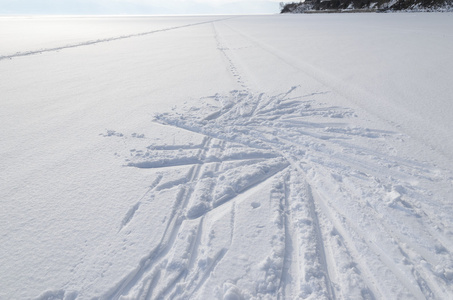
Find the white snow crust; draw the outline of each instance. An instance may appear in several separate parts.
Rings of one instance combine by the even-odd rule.
[[[0,17],[0,245],[0,299],[427,299],[453,299],[453,34],[453,15],[449,13],[349,14],[171,17]]]

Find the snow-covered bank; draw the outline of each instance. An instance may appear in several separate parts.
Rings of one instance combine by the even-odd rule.
[[[252,299],[451,298],[453,278],[452,135],[452,63],[451,14],[329,15],[174,18],[124,18],[123,32],[117,32],[115,18],[94,32],[82,31],[60,43],[48,31],[42,41],[17,46],[13,28],[20,25],[20,19],[1,19],[10,29],[11,43],[0,46],[0,70],[1,117],[0,122],[1,211],[0,298],[81,299]],[[33,52],[23,57],[14,53]]]

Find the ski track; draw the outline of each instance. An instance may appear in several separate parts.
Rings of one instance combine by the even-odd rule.
[[[226,104],[217,115],[207,112],[211,117],[207,119],[196,115],[185,118],[183,124],[177,116],[165,115],[156,116],[156,121],[167,126],[172,126],[203,134],[217,145],[214,149],[223,149],[222,153],[217,152],[215,157],[205,155],[210,149],[199,154],[200,161],[214,161],[218,164],[214,169],[213,177],[218,177],[222,172],[221,165],[235,160],[225,159],[225,149],[232,147],[255,153],[251,156],[240,152],[238,156],[249,157],[237,161],[253,161],[250,167],[265,162],[275,166],[269,175],[263,176],[248,181],[249,186],[244,189],[239,188],[236,192],[222,200],[219,204],[206,209],[194,219],[203,219],[206,215],[215,213],[216,209],[231,201],[244,190],[265,182],[270,177],[285,169],[288,173],[282,181],[284,197],[278,200],[283,222],[285,251],[276,296],[281,299],[296,297],[310,297],[331,299],[348,297],[349,293],[355,293],[365,299],[372,299],[391,296],[373,283],[380,281],[376,274],[377,270],[366,266],[367,259],[356,259],[365,256],[370,256],[379,264],[390,272],[390,278],[397,281],[393,285],[400,295],[412,296],[416,298],[432,298],[435,290],[437,295],[449,295],[448,282],[429,273],[407,254],[402,255],[407,259],[408,270],[401,270],[388,255],[373,243],[367,242],[366,234],[356,226],[355,221],[337,211],[336,206],[312,191],[319,183],[309,183],[307,169],[318,170],[331,179],[330,185],[337,185],[335,176],[331,175],[332,161],[326,162],[329,156],[327,149],[319,149],[315,157],[307,158],[306,152],[312,147],[324,147],[329,139],[317,134],[301,134],[300,127],[295,127],[296,134],[309,140],[305,146],[290,138],[286,139],[282,133],[270,135],[268,130],[273,130],[283,123],[278,120],[285,117],[284,113],[274,116],[275,112],[279,113],[279,109],[293,105],[309,111],[304,101],[288,103],[287,96],[293,88],[286,93],[275,97],[265,105],[259,107],[259,102],[264,100],[262,93],[254,99],[249,92],[233,91],[231,96],[225,96],[239,101],[235,105]],[[372,208],[365,206],[364,214],[380,223],[380,232],[396,243],[400,249],[412,247],[413,256],[420,255],[427,261],[422,255],[423,251],[406,236],[386,225],[387,220],[383,220]],[[370,165],[370,161],[354,159],[346,155],[333,163],[347,170],[355,169],[364,176],[372,178],[378,176],[381,166]],[[228,249],[222,249],[208,268],[209,272],[204,274],[191,295],[195,295],[221,258],[225,255]],[[354,134],[366,139],[370,132],[382,136],[387,136],[393,133],[376,130],[357,129]],[[357,291],[342,291],[339,284],[334,282],[331,277],[338,281],[354,282],[357,286]],[[297,234],[294,225],[301,222],[309,225],[309,233],[302,237]],[[337,265],[336,258],[340,255],[347,263],[349,275]],[[421,171],[419,163],[412,162],[405,160],[405,167]],[[253,118],[276,121],[270,126],[262,126]],[[291,204],[302,200],[305,209],[291,210]],[[253,99],[258,103],[252,103],[253,108],[249,111],[240,106]],[[298,177],[300,181],[292,188],[287,187],[287,182],[291,182],[293,177]],[[331,147],[347,146],[336,142],[338,138],[332,137]],[[348,109],[336,108],[338,114],[350,115]],[[330,239],[332,235],[337,236],[340,246],[333,243]],[[281,105],[270,110],[267,106],[280,101]],[[199,171],[196,171],[190,182],[200,179]],[[402,161],[382,154],[380,159]],[[187,270],[188,273],[194,266],[193,254]],[[331,107],[324,109],[313,110],[314,115],[320,111],[332,111]],[[309,126],[314,131],[323,130],[323,126]],[[375,155],[379,155],[373,149],[360,149]],[[308,256],[310,261],[306,261],[306,252],[314,251],[314,256]],[[159,155],[142,155],[138,160],[148,157],[158,157]],[[261,145],[263,153],[256,153],[257,145]],[[301,193],[293,192],[301,186],[305,187]],[[197,170],[203,166],[203,162],[195,165]],[[306,212],[304,216],[297,215],[301,210]],[[279,158],[284,162],[279,164],[274,161]],[[234,125],[227,125],[232,120],[236,121]],[[361,253],[362,246],[366,248],[366,252]],[[413,279],[407,279],[407,275],[412,275]],[[237,131],[249,136],[238,135]],[[305,266],[303,270],[299,270],[300,265]],[[238,122],[242,117],[245,122]],[[354,190],[348,193],[353,196]],[[305,164],[302,168],[300,160]],[[269,151],[274,153],[266,156]],[[349,135],[339,131],[339,134]],[[344,123],[337,126],[344,127]],[[300,149],[293,149],[298,145]],[[284,130],[289,130],[285,125]]]
[[[421,203],[431,191],[411,183],[421,181],[439,181],[452,175],[445,173],[438,177],[438,168],[397,156],[388,151],[365,146],[370,139],[385,143],[385,139],[398,140],[398,132],[352,126],[355,113],[351,108],[326,106],[315,100],[330,90],[294,96],[300,87],[295,86],[276,96],[252,91],[233,54],[238,48],[230,48],[215,23],[221,19],[172,28],[166,30],[211,23],[217,47],[239,88],[226,95],[216,94],[208,99],[217,102],[217,107],[200,104],[198,108],[156,115],[154,121],[162,125],[182,129],[182,133],[203,135],[202,143],[195,145],[149,145],[126,162],[128,167],[159,169],[161,173],[142,198],[126,212],[119,231],[132,223],[144,197],[151,194],[156,200],[164,190],[177,190],[178,194],[159,243],[139,261],[137,267],[114,285],[99,299],[198,299],[204,288],[227,256],[234,240],[239,201],[247,192],[273,185],[269,195],[270,207],[275,207],[279,220],[275,226],[282,239],[271,245],[269,262],[263,278],[252,278],[256,283],[255,289],[247,290],[236,281],[234,289],[242,298],[267,299],[389,299],[394,298],[447,299],[452,297],[453,263],[451,240],[441,231],[432,228],[444,228],[429,211],[429,204]],[[230,214],[230,237],[222,246],[211,247],[209,219],[225,217]],[[151,34],[158,31],[148,32],[33,52],[0,57],[4,59]],[[170,180],[165,179],[165,171],[176,167],[191,168],[185,179]],[[401,223],[400,218],[418,224],[416,229],[393,226]],[[423,227],[423,240],[417,238],[417,230]],[[57,297],[65,291],[58,291],[48,297]],[[248,40],[255,45],[259,42]]]
[[[80,47],[93,45],[101,43],[105,43],[120,40],[138,37],[144,36],[157,33],[195,26],[207,24],[221,21],[226,20],[233,17],[227,17],[229,18],[224,18],[202,22],[188,24],[155,30],[119,36],[87,41],[56,47],[27,51],[21,52],[17,52],[13,54],[0,56],[0,60],[13,59],[19,57],[28,56],[50,52],[56,52],[61,50]]]
[[[291,267],[294,260],[293,257],[293,251],[294,251],[292,238],[293,234],[290,230],[291,226],[290,221],[290,215],[288,197],[289,192],[288,189],[289,189],[286,182],[288,181],[289,173],[284,180],[284,184],[283,188],[284,192],[283,203],[279,204],[283,207],[283,212],[282,214],[284,226],[285,250],[283,260],[283,266],[280,280],[278,290],[278,299],[285,299],[287,293],[286,286],[290,280],[291,272]]]

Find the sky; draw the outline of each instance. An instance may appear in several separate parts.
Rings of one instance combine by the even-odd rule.
[[[0,15],[21,14],[238,14],[279,13],[279,0],[0,0]]]

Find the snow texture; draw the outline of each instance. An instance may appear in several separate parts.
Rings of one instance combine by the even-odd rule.
[[[452,133],[453,59],[452,14],[289,15],[224,17],[67,17],[0,17],[1,32],[12,42],[0,45],[1,140],[0,231],[0,299],[437,299],[453,299],[453,150]],[[80,24],[81,31],[73,38],[63,39],[65,29]],[[48,22],[59,24],[63,31],[41,32]],[[24,36],[44,36],[43,40],[20,40],[21,31]]]

